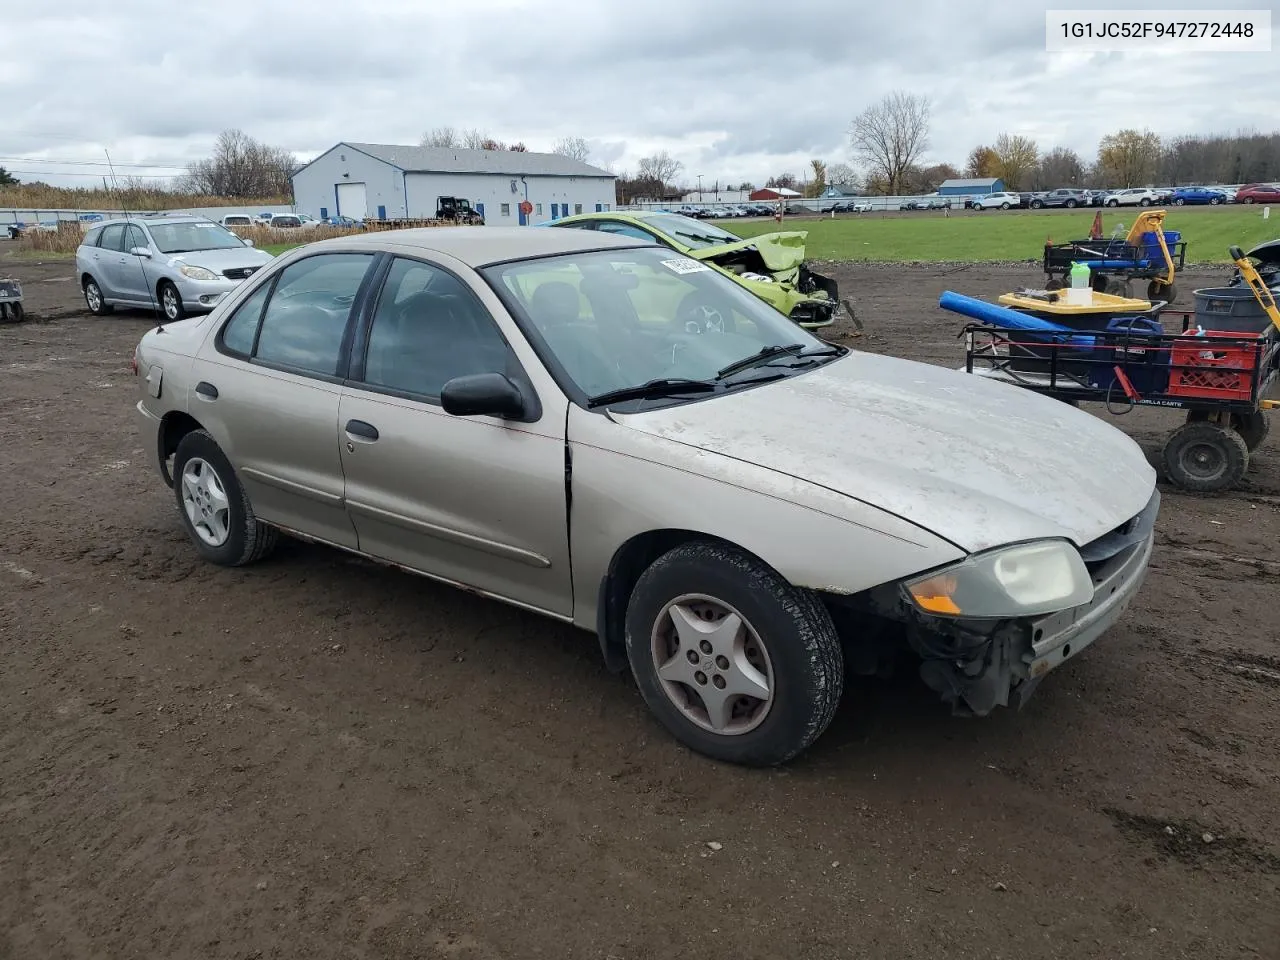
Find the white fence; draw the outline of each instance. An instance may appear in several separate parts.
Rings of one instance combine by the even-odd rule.
[[[273,214],[294,213],[294,208],[289,205],[269,205],[253,206],[254,205],[160,210],[139,210],[127,211],[120,209],[81,210],[77,209],[22,209],[14,208],[0,209],[0,227],[10,224],[40,225],[53,226],[62,223],[78,223],[85,229],[102,220],[157,214],[190,215],[202,216],[215,221],[228,214],[246,214],[253,216],[262,212],[269,212]]]

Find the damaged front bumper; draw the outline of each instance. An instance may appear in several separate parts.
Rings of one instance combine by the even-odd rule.
[[[1142,512],[1122,526],[1080,549],[1094,583],[1094,597],[1088,604],[1040,617],[989,621],[954,621],[914,612],[908,621],[908,640],[921,658],[921,678],[958,712],[982,716],[998,706],[1022,705],[1046,674],[1091,645],[1120,618],[1144,582],[1153,548],[1155,523],[1161,498],[1156,491]]]
[[[1121,617],[1143,584],[1153,550],[1155,522],[1161,502],[1156,491],[1143,511],[1121,526],[1079,549],[1093,583],[1093,599],[1086,604],[1046,615],[1026,618],[981,620],[929,615],[907,600],[901,587],[890,585],[872,592],[870,611],[905,628],[907,643],[918,660],[921,679],[959,714],[983,717],[999,706],[1022,706],[1047,674],[1091,645]]]

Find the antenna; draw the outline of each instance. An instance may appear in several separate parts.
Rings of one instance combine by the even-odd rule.
[[[104,146],[104,153],[110,173],[112,183],[117,201],[125,215],[125,235],[127,236],[131,223],[130,219],[131,215],[124,201],[124,197],[119,190],[115,172],[108,150]],[[159,309],[143,264],[143,258],[134,257],[142,276],[144,289],[146,288],[153,311],[159,313]],[[124,250],[125,255],[130,256],[129,250]],[[162,328],[163,320],[157,325]]]

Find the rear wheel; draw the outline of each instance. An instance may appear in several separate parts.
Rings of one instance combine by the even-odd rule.
[[[1037,200],[1033,200],[1030,205],[1034,209],[1041,209],[1044,205],[1041,201]]]
[[[1162,456],[1166,474],[1175,486],[1191,492],[1214,493],[1225,491],[1235,486],[1247,471],[1249,463],[1249,449],[1244,438],[1233,429],[1208,420],[1194,420],[1183,425],[1170,436],[1163,449]]]
[[[1074,208],[1077,206],[1077,202],[1073,199],[1068,199],[1065,203],[1066,208]]]
[[[100,287],[93,277],[87,277],[83,282],[83,293],[87,307],[94,316],[101,316],[111,313],[114,307],[106,303]]]
[[[812,592],[795,588],[762,561],[727,544],[697,540],[674,549],[656,560],[640,577],[627,607],[625,639],[629,662],[643,698],[664,726],[688,747],[719,760],[755,766],[780,764],[794,757],[811,744],[831,722],[843,689],[843,660],[839,638],[828,612]]]
[[[195,430],[183,437],[177,448],[173,464],[174,491],[181,519],[198,552],[208,561],[225,566],[240,566],[260,559],[273,549],[278,539],[277,531],[258,520],[232,466],[211,436],[203,430]]]
[[[1216,197],[1211,197],[1208,201],[1210,205],[1217,205],[1222,201]]]
[[[1006,210],[1010,209],[1011,204],[1007,202],[1003,202],[1000,206],[1001,210]]]
[[[1118,207],[1119,204],[1117,200],[1112,199],[1107,201],[1106,205],[1110,207]]]
[[[1271,421],[1264,410],[1257,410],[1246,414],[1234,413],[1230,414],[1230,426],[1242,437],[1250,454],[1263,444],[1269,435]],[[1189,410],[1186,417],[1186,423],[1201,422],[1221,422],[1222,416],[1203,410]]]
[[[1140,200],[1140,206],[1146,207],[1151,205],[1151,200],[1145,197]]]

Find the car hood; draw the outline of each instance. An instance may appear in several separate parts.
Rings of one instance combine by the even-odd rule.
[[[971,552],[1029,539],[1062,537],[1082,546],[1122,524],[1145,508],[1154,490],[1155,473],[1135,441],[1092,415],[1029,391],[932,365],[856,352],[820,368],[760,387],[650,412],[614,416],[617,421],[637,431],[760,466],[830,489],[901,517]]]
[[[693,258],[715,262],[737,252],[754,248],[760,255],[764,263],[771,272],[778,273],[793,270],[801,264],[804,259],[807,231],[792,231],[766,234],[746,239],[738,242],[691,250],[689,255]]]
[[[181,252],[167,256],[172,261],[178,261],[195,266],[201,266],[219,272],[228,269],[248,267],[259,267],[273,259],[272,255],[256,248],[244,247]]]

